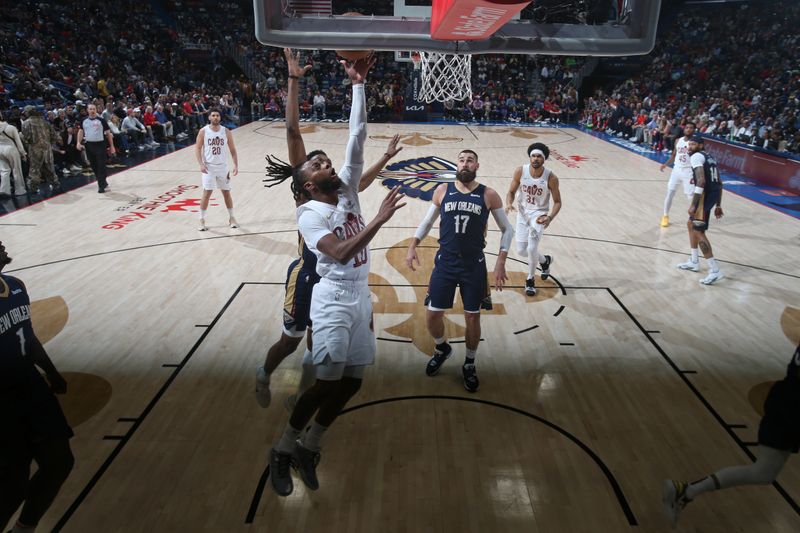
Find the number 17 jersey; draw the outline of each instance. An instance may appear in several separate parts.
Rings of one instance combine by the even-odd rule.
[[[440,205],[440,251],[463,257],[472,257],[481,255],[485,246],[485,237],[489,211],[485,202],[485,185],[479,185],[472,192],[462,193],[457,188],[455,182],[450,182]]]

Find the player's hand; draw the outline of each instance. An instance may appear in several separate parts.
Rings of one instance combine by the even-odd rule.
[[[76,148],[78,151],[82,151],[84,148],[83,144],[79,143],[76,144]]]
[[[67,392],[67,383],[65,379],[59,374],[54,374],[52,375],[48,375],[47,378],[49,382],[51,391],[56,394],[63,394]]]
[[[660,172],[663,172],[666,167],[666,164],[665,163],[660,165]]]
[[[417,266],[421,265],[416,249],[416,245],[411,245],[408,250],[406,258],[406,266],[412,270],[412,271],[416,271],[416,268],[414,266],[414,262],[416,262]]]
[[[721,206],[716,206],[714,214],[716,219],[720,219],[724,214],[722,209]]]
[[[284,48],[284,52],[287,62],[289,76],[294,76],[301,77],[305,76],[312,67],[312,65],[306,65],[303,67],[300,66],[300,52],[294,52],[289,48]]]
[[[111,145],[108,149],[108,151],[109,155],[114,156],[116,152],[115,148],[112,146]]]
[[[513,204],[509,204],[504,207],[506,213],[509,214],[516,211],[516,209],[514,205]]]
[[[396,186],[389,192],[382,202],[376,215],[375,218],[382,224],[388,221],[394,214],[397,210],[406,205],[406,203],[397,203],[406,196],[399,192],[401,186]]]
[[[508,280],[508,278],[505,267],[505,264],[498,262],[495,266],[494,272],[495,282],[495,289],[502,292],[504,285]]]
[[[231,174],[234,176],[238,175],[238,165],[234,165],[233,169]]]
[[[537,217],[536,221],[538,224],[542,224],[544,228],[547,228],[552,220],[552,219],[549,215],[545,214]]]
[[[387,148],[385,154],[391,159],[397,155],[404,147],[397,147],[400,138],[400,134],[396,134],[390,141]]]
[[[208,169],[206,165],[207,164],[201,163],[200,166],[200,170],[203,174],[207,174],[208,173]]]
[[[358,84],[363,84],[366,78],[367,73],[376,60],[375,54],[374,53],[353,62],[351,62],[344,60],[340,60],[340,63],[344,66],[345,70],[353,85]]]
[[[690,205],[690,207],[688,209],[688,214],[692,217],[693,217],[696,211],[696,207],[692,205]]]

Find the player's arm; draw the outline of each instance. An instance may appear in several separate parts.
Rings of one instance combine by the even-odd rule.
[[[287,143],[289,151],[289,163],[293,168],[305,162],[307,155],[300,130],[299,119],[299,79],[304,76],[312,68],[311,64],[300,68],[300,52],[295,53],[289,48],[284,48],[284,54],[287,60],[288,72],[288,91],[286,105],[286,127]]]
[[[392,189],[383,200],[375,217],[361,232],[341,241],[335,234],[329,232],[317,240],[315,246],[319,251],[332,258],[341,264],[346,264],[360,252],[366,248],[382,225],[386,223],[398,209],[406,205],[406,203],[398,203],[404,196],[399,191],[399,186]],[[305,214],[301,216],[299,223],[304,239],[306,235],[303,228]]]
[[[508,214],[516,210],[514,206],[514,202],[516,193],[519,188],[521,180],[522,170],[521,166],[515,169],[513,173],[512,180],[510,184],[509,189],[506,196],[506,204],[505,209]]]
[[[344,184],[352,187],[357,190],[363,167],[363,154],[367,133],[367,112],[364,82],[369,69],[375,61],[374,56],[368,56],[352,63],[345,61],[341,61],[351,82],[352,88],[352,103],[349,124],[349,138],[343,167],[348,171],[339,176]]]
[[[41,343],[34,333],[32,338],[26,339],[25,348],[26,357],[45,372],[52,391],[59,394],[65,393],[67,389],[67,385],[66,381],[57,370],[45,350]],[[23,290],[27,291],[23,282],[17,278],[13,278],[22,286]]]
[[[201,173],[208,173],[207,167],[203,159],[203,151],[205,140],[204,128],[201,128],[197,135],[195,146],[195,151],[196,159],[200,167]]]
[[[706,180],[702,161],[696,166],[695,166],[698,161],[693,154],[692,159],[692,164],[695,181],[695,186],[690,206],[688,210],[689,215],[693,217],[699,205],[700,200],[703,194]]]
[[[676,157],[677,149],[677,139],[674,147],[669,158],[666,162],[662,163],[660,167],[660,171],[663,171],[666,167],[674,162]]]
[[[720,183],[720,189],[719,198],[717,202],[717,204],[715,208],[715,218],[719,219],[720,218],[724,215],[722,208],[721,202],[722,194],[724,189],[721,182]]]
[[[235,176],[238,174],[238,156],[234,140],[232,133],[229,129],[226,129],[226,136],[228,145],[234,165],[232,172],[232,175]]]
[[[83,146],[82,142],[83,142],[84,135],[82,127],[79,127],[78,129],[76,143],[76,149],[80,151],[83,150]]]
[[[412,271],[416,271],[414,264],[420,265],[420,263],[416,250],[421,241],[426,237],[432,228],[434,223],[440,214],[440,208],[442,200],[447,189],[447,183],[441,183],[434,192],[431,204],[428,211],[418,227],[407,251],[406,264]]]
[[[359,186],[359,192],[364,191],[374,180],[387,163],[401,151],[402,147],[397,147],[400,137],[397,133],[390,141],[386,151],[380,159],[373,165],[363,172]]]
[[[499,228],[502,232],[500,247],[494,269],[495,285],[496,290],[502,291],[504,283],[508,280],[505,267],[506,260],[509,248],[513,240],[514,232],[513,228],[505,213],[500,195],[493,189],[487,187],[485,195],[485,201]]]
[[[536,222],[542,224],[546,229],[559,212],[562,206],[562,202],[560,196],[559,181],[555,173],[551,172],[548,181],[548,185],[553,203],[552,208],[548,214],[538,216]]]

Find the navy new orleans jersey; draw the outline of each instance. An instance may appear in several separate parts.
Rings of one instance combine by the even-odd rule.
[[[716,161],[713,156],[704,151],[698,152],[703,155],[705,160],[703,164],[705,183],[704,189],[710,193],[712,192],[716,192],[722,189],[722,183],[720,179],[720,176]]]
[[[800,384],[800,346],[799,344],[788,366],[786,380],[794,382],[796,384]]]
[[[307,246],[300,232],[298,230],[298,253],[304,269],[308,270],[316,274],[316,268],[317,260],[316,256]]]
[[[468,257],[480,256],[485,246],[485,235],[489,212],[484,199],[485,185],[481,184],[471,192],[463,193],[458,190],[455,183],[451,182],[447,185],[447,189],[440,206],[440,251]]]
[[[34,335],[30,315],[30,300],[21,282],[12,277],[0,274],[0,388],[8,387],[18,383],[22,378],[27,377],[36,372],[32,362],[26,357],[28,344]]]

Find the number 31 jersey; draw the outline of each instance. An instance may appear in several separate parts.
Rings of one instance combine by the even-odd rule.
[[[522,173],[520,181],[520,191],[518,203],[518,208],[520,212],[526,214],[528,219],[533,220],[540,214],[546,214],[549,210],[550,197],[549,184],[550,170],[545,168],[541,176],[537,178],[532,176],[530,172],[530,164],[522,165]]]

